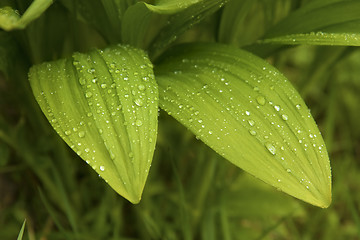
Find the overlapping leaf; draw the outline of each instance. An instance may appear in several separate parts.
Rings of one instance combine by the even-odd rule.
[[[30,83],[36,98],[42,110],[56,131],[76,153],[88,163],[113,189],[133,203],[139,202],[151,163],[156,140],[157,128],[157,86],[155,82],[151,64],[146,55],[140,50],[129,47],[117,45],[103,50],[95,50],[85,54],[76,53],[70,58],[42,64],[32,67],[29,74]]]
[[[266,62],[247,52],[234,48],[216,44],[191,44],[180,46],[168,52],[155,70],[160,91],[160,106],[188,128],[200,139],[224,157],[241,168],[264,181],[293,196],[320,207],[327,207],[331,201],[331,174],[328,156],[322,137],[309,111],[300,96],[283,75]]]
[[[7,31],[8,31],[16,29],[23,29],[31,22],[40,16],[53,2],[52,0],[35,0],[29,7],[21,17],[17,10],[15,10],[10,7],[8,7],[0,8],[0,28],[2,28]]]

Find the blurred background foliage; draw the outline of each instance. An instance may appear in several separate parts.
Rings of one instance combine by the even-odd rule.
[[[88,165],[72,152],[53,130],[42,114],[31,93],[27,79],[28,68],[33,64],[70,55],[74,51],[85,51],[94,47],[103,47],[122,38],[116,34],[109,38],[109,29],[99,29],[104,23],[88,21],[86,16],[79,17],[69,1],[57,1],[39,18],[22,31],[0,32],[0,47],[0,239],[15,239],[25,218],[27,227],[23,239],[127,239],[287,239],[360,239],[360,124],[360,50],[355,47],[316,46],[276,47],[276,51],[263,52],[266,59],[280,70],[296,87],[312,111],[325,140],[331,161],[333,177],[333,204],[327,209],[319,209],[288,196],[250,176],[223,159],[197,139],[187,130],[164,112],[159,111],[159,135],[153,163],[141,202],[137,205],[132,205],[112,190]],[[251,45],[258,39],[274,24],[291,12],[310,1],[263,0],[251,1],[247,0],[239,1],[234,0],[199,23],[188,26],[175,42],[202,41],[215,41],[230,44],[252,50]],[[147,37],[139,44],[143,48],[148,49],[162,25],[175,16],[167,17],[151,14]],[[11,5],[23,13],[30,1],[1,1],[0,6]],[[242,9],[236,20],[232,19],[234,9]]]

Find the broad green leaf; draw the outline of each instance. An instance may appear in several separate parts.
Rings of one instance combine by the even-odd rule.
[[[183,33],[189,29],[196,24],[200,22],[205,18],[209,16],[218,10],[226,4],[229,0],[208,0],[206,1],[202,1],[170,17],[167,25],[162,28],[159,35],[155,38],[150,48],[152,52],[151,51],[151,55],[157,55],[158,52],[161,51],[176,40]]]
[[[183,1],[175,0],[155,0],[154,4],[145,3],[146,7],[150,10],[157,13],[162,14],[172,14],[183,10],[194,4],[204,1],[205,0],[181,0]]]
[[[83,159],[117,192],[133,203],[139,203],[151,163],[156,141],[157,127],[157,99],[158,93],[152,70],[152,65],[145,54],[140,50],[130,47],[117,45],[103,50],[94,50],[86,54],[76,53],[70,58],[36,65],[30,69],[29,75],[30,83],[37,101],[45,115],[55,130],[76,153]]]
[[[34,0],[33,2],[21,17],[17,10],[15,10],[10,7],[8,7],[0,8],[0,28],[2,28],[7,31],[13,30],[16,29],[23,29],[30,23],[34,20],[38,18],[53,2],[52,0]]]
[[[229,161],[258,178],[282,191],[316,206],[328,207],[331,201],[331,173],[329,161],[325,145],[317,126],[303,100],[286,78],[273,67],[263,60],[247,52],[235,48],[217,44],[208,44],[204,43],[184,45],[175,48],[167,53],[155,70],[160,92],[160,106],[171,115],[188,128],[200,139]]]

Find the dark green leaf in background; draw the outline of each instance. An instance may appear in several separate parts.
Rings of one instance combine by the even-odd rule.
[[[152,65],[143,51],[131,47],[118,45],[104,50],[93,50],[87,54],[75,53],[71,58],[36,65],[30,69],[29,78],[34,94],[42,110],[56,131],[76,153],[88,163],[113,189],[133,203],[139,203],[151,163],[155,146],[157,130],[157,121],[158,93],[152,69]]]
[[[277,24],[266,33],[263,40],[258,43],[292,44],[330,45],[360,46],[360,14],[360,2],[356,0],[350,1],[344,1],[334,0],[332,1],[314,1],[300,8],[289,15]]]
[[[217,44],[203,44],[183,45],[169,51],[155,71],[160,90],[160,106],[189,129],[200,139],[229,161],[262,180],[295,197],[320,207],[328,207],[331,201],[331,172],[327,152],[321,135],[309,111],[300,96],[285,77],[269,64],[261,59],[239,49]]]
[[[190,28],[215,12],[225,5],[229,0],[208,0],[206,1],[201,1],[174,15],[170,17],[167,23],[161,30],[158,36],[154,40],[150,48],[151,50],[150,55],[157,55],[157,54],[176,40],[177,40],[180,35]]]

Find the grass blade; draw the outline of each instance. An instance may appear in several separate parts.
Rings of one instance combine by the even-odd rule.
[[[17,238],[17,240],[22,240],[24,231],[25,230],[26,218],[23,223]]]

